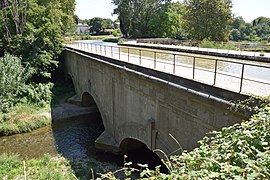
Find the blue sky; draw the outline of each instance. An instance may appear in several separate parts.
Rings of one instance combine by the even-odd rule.
[[[76,0],[77,6],[76,4],[76,9],[75,13],[82,19],[89,19],[94,17],[98,17],[115,19],[118,17],[116,16],[112,16],[112,14],[114,7],[111,2],[111,0]],[[233,10],[232,8],[233,13],[237,16],[241,16],[246,20],[244,21],[250,22],[254,19],[260,16],[264,16],[270,18],[270,0],[232,0],[233,4]],[[173,0],[176,1],[178,0]]]

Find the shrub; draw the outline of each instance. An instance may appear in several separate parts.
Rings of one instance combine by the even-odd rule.
[[[43,83],[35,84],[26,84],[33,71],[27,64],[24,68],[21,62],[21,59],[15,56],[9,54],[5,54],[4,57],[0,58],[0,112],[7,112],[10,108],[18,103],[31,103],[39,105],[44,106],[50,102],[51,98],[51,89],[54,85],[52,83],[42,84]]]
[[[115,29],[112,34],[114,37],[121,37],[122,35],[120,29]]]
[[[14,105],[18,102],[18,98],[20,91],[21,88],[24,87],[26,82],[28,78],[31,74],[32,72],[30,68],[27,67],[29,66],[23,67],[21,63],[21,59],[15,56],[9,55],[11,54],[5,54],[4,57],[0,58],[0,111],[7,111],[10,107]]]

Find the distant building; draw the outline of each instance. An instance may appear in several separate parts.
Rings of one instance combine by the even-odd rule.
[[[77,31],[75,31],[79,34],[89,34],[90,32],[90,26],[86,25],[88,24],[83,24],[79,23],[77,26]]]

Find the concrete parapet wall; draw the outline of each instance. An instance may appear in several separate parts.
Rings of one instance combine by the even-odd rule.
[[[158,72],[126,63],[114,63],[115,60],[90,54],[83,54],[68,48],[64,52],[66,72],[72,77],[77,95],[81,98],[83,93],[88,92],[93,98],[97,105],[102,117],[103,123],[105,127],[105,131],[96,141],[97,148],[117,153],[120,151],[120,145],[123,140],[127,138],[137,139],[145,144],[150,150],[160,149],[168,154],[179,148],[178,144],[173,140],[172,135],[180,143],[183,149],[189,150],[197,146],[197,141],[204,137],[206,132],[213,130],[218,130],[225,126],[240,122],[248,116],[228,110],[230,104],[229,99],[244,99],[243,95],[239,95],[235,93],[215,88],[195,82],[188,83],[189,81],[179,77]],[[198,91],[201,87],[202,91]],[[214,91],[221,91],[219,93]]]

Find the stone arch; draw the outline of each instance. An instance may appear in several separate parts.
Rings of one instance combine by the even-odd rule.
[[[81,105],[85,107],[92,106],[97,106],[97,105],[93,97],[90,93],[86,92],[84,92],[81,97]]]
[[[77,92],[77,87],[75,83],[77,81],[74,80],[74,76],[70,73],[66,73],[65,76],[65,81],[67,82],[71,82],[75,91],[75,95]]]
[[[149,168],[151,169],[155,169],[155,167],[160,165],[161,167],[160,171],[166,173],[169,171],[168,170],[161,160],[159,156],[154,152],[149,149],[146,144],[145,144],[139,140],[132,138],[125,138],[120,144],[120,152],[123,154],[127,155],[127,159],[124,161],[128,162],[132,162],[135,168],[141,168],[136,166],[138,163],[143,164],[148,164]]]

